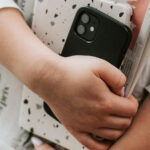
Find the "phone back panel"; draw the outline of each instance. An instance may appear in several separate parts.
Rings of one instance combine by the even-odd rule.
[[[62,52],[62,56],[82,55],[86,55],[98,57],[107,61],[119,68],[130,43],[132,35],[131,30],[125,25],[103,13],[93,8],[89,7],[84,7],[79,10],[75,18],[71,28],[66,42],[64,48]],[[91,32],[90,30],[89,34],[91,34],[83,37],[79,33],[78,35],[77,28],[81,23],[85,26],[87,31],[85,33],[89,31],[89,29],[92,25],[95,31]],[[83,15],[81,14],[88,14],[90,15],[90,19],[93,23],[91,25],[82,23],[79,18]],[[87,36],[92,36],[92,34],[96,34],[94,36],[91,40],[87,40],[86,38],[91,38]]]
[[[95,1],[89,0],[66,0],[68,1],[60,0],[36,0],[35,4],[32,27],[33,31],[38,37],[44,43],[50,48],[57,53],[61,54],[65,44],[69,31],[76,13],[78,9],[82,7],[89,6],[93,7],[99,10],[116,19],[130,27],[131,24],[130,19],[132,15],[132,9],[129,4],[121,3],[117,3],[112,0],[93,0]],[[20,126],[29,131],[34,131],[34,135],[35,134],[57,144],[57,149],[59,145],[71,150],[83,150],[83,146],[64,128],[64,126],[52,117],[51,117],[45,112],[43,100],[37,95],[31,91],[31,90],[24,86],[22,98],[21,103],[20,122]],[[28,99],[28,104],[24,102]],[[30,109],[31,113],[28,113]]]
[[[123,23],[130,27],[131,23],[130,18],[131,20],[132,13],[132,9],[130,5],[125,3],[117,3],[112,0],[93,0],[95,1],[89,0],[66,0],[68,1],[62,0],[45,0],[41,2],[39,1],[41,0],[36,0],[35,5],[35,12],[33,18],[32,28],[35,33],[43,42],[44,43],[54,51],[59,54],[62,52],[63,48],[69,32],[71,26],[74,18],[78,9],[82,7],[89,6],[93,7],[101,11],[110,16]]]

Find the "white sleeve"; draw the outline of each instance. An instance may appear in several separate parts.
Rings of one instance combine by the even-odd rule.
[[[12,0],[0,0],[0,9],[3,8],[7,8],[11,7],[12,8],[16,8],[20,10],[20,9],[16,3]]]
[[[150,86],[149,84],[146,88],[147,91],[150,95]]]
[[[22,14],[23,15],[25,20],[29,25],[30,27],[32,23],[32,19],[34,7],[34,1],[36,0],[0,0],[0,9],[3,8],[15,8],[19,10]],[[14,2],[17,1],[16,3]]]
[[[146,79],[147,77],[147,81],[146,88],[145,88],[150,95],[150,56],[149,59],[147,63],[146,68],[144,71],[145,74],[147,74]]]

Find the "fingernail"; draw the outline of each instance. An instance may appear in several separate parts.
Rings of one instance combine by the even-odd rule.
[[[35,147],[38,147],[42,145],[43,143],[40,139],[36,137],[33,137],[32,136],[31,141]]]
[[[121,90],[121,96],[124,97],[125,95],[125,88],[124,86]]]

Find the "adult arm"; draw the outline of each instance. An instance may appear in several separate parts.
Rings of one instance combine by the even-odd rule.
[[[150,136],[150,93],[145,100],[139,111],[136,116],[134,120],[132,125],[124,135],[109,149],[111,150],[149,150],[150,148],[150,140],[149,142]]]
[[[130,124],[133,116],[134,116],[137,110],[137,101],[131,96],[130,99],[124,98],[113,93],[112,90],[120,94],[125,82],[125,76],[116,68],[107,62],[98,58],[87,56],[75,56],[64,58],[56,54],[42,43],[33,33],[24,20],[21,14],[17,9],[9,8],[4,8],[0,10],[0,62],[12,72],[27,86],[33,91],[43,98],[48,105],[50,106],[58,118],[73,135],[83,144],[90,149],[98,150],[103,148],[106,149],[109,147],[109,143],[102,143],[98,142],[92,138],[91,134],[97,135],[110,140],[118,138]],[[107,85],[109,85],[110,89]]]

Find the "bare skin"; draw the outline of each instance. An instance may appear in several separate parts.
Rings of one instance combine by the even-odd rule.
[[[150,141],[149,143],[150,135],[150,129],[149,131],[150,125],[150,120],[149,116],[150,112],[150,94],[145,100],[139,111],[136,116],[134,120],[132,125],[126,133],[108,150],[149,150],[150,146]],[[39,148],[43,148],[43,150],[52,150],[50,149],[55,150],[46,144],[44,144],[39,147],[38,146],[36,150],[42,150]]]
[[[35,150],[55,150],[55,149],[51,147],[47,144],[42,144],[41,146],[35,147]]]
[[[111,143],[102,143],[98,142],[92,138],[92,134],[111,140],[119,138],[124,132],[124,130],[130,126],[133,116],[136,114],[138,105],[134,97],[125,98],[121,97],[121,91],[126,81],[125,77],[121,72],[106,61],[94,57],[84,56],[76,56],[64,58],[54,53],[41,42],[32,32],[25,22],[19,11],[15,9],[8,8],[0,10],[0,63],[2,64],[12,72],[27,86],[33,91],[43,98],[45,101],[52,109],[58,118],[71,133],[84,145],[88,148],[94,150],[107,150]]]
[[[144,102],[136,116],[134,121],[132,125],[124,135],[109,149],[111,150],[149,150],[150,148],[150,114],[150,95],[149,95]]]

